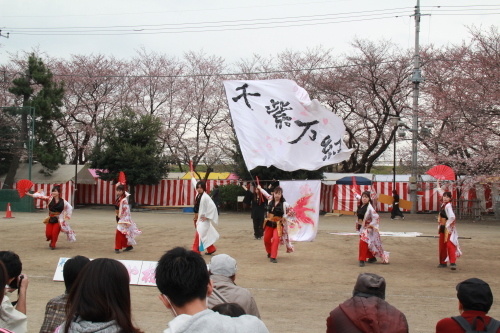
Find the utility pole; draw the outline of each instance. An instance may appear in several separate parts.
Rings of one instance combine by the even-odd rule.
[[[414,63],[414,68],[411,80],[413,83],[413,101],[412,124],[412,160],[411,167],[410,190],[410,199],[413,203],[411,211],[412,215],[417,213],[417,170],[418,166],[417,159],[418,125],[418,108],[419,84],[423,81],[420,68],[419,44],[420,22],[421,15],[420,10],[420,0],[417,0],[417,4],[415,8],[415,40]]]

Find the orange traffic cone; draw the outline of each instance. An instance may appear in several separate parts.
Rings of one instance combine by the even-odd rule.
[[[6,212],[6,216],[2,218],[15,218],[12,215],[11,207],[10,203],[8,203]]]

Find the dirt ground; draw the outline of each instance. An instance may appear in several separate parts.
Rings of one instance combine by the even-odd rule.
[[[438,319],[458,314],[455,285],[464,279],[477,277],[489,282],[495,296],[500,297],[499,263],[500,247],[500,221],[489,219],[480,222],[458,221],[459,236],[472,238],[459,240],[464,254],[457,262],[458,271],[437,268],[437,239],[430,237],[401,238],[382,237],[384,248],[391,253],[389,266],[377,263],[360,268],[357,259],[358,237],[334,235],[330,232],[351,232],[355,229],[352,216],[320,216],[318,235],[314,242],[295,242],[295,252],[287,255],[281,246],[277,264],[269,263],[262,241],[254,240],[249,211],[237,213],[221,212],[218,230],[222,238],[216,243],[218,253],[227,253],[238,261],[237,284],[251,290],[255,298],[263,320],[271,332],[325,332],[325,319],[332,309],[350,297],[357,275],[362,272],[371,272],[384,276],[387,282],[386,300],[404,313],[408,319],[410,332],[433,332]],[[132,216],[144,234],[137,238],[138,244],[132,252],[114,254],[114,213],[112,207],[94,206],[76,209],[70,224],[77,234],[77,242],[69,244],[61,234],[56,251],[51,251],[45,242],[43,220],[47,211],[32,213],[13,213],[15,219],[1,219],[1,250],[12,250],[19,254],[23,262],[23,272],[29,276],[28,301],[29,332],[37,332],[42,324],[46,301],[64,292],[64,283],[51,280],[60,257],[83,255],[92,258],[106,257],[120,259],[157,261],[165,251],[175,246],[191,247],[194,234],[192,215],[176,211],[155,211],[133,212]],[[162,332],[173,317],[157,298],[159,293],[156,287],[131,286],[134,321],[146,332]],[[407,215],[405,220],[389,220],[389,214],[381,214],[381,231],[403,232],[420,232],[427,236],[436,236],[435,215]],[[494,303],[490,315],[500,319],[500,305]],[[208,263],[210,257],[204,256]]]

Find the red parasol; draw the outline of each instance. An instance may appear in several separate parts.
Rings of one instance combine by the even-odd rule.
[[[455,180],[455,174],[453,170],[449,167],[445,165],[438,165],[425,172],[428,174],[439,180]]]
[[[118,182],[123,185],[126,185],[126,177],[124,172],[120,171],[119,173]]]
[[[190,172],[194,172],[194,169],[192,160],[189,160],[189,164]]]
[[[22,198],[26,195],[25,194],[31,189],[31,187],[35,184],[29,180],[25,179],[21,179],[23,180],[18,181],[16,185],[16,187],[19,193],[21,199]]]

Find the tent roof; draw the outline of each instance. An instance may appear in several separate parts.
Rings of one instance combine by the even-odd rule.
[[[372,180],[364,177],[358,176],[347,176],[349,177],[344,177],[336,181],[337,184],[352,185],[353,185],[352,178],[353,177],[355,178],[357,186],[358,185],[370,185],[372,184]]]
[[[46,176],[43,172],[44,167],[40,164],[32,164],[31,181],[37,184],[56,184],[65,183],[69,181],[74,181],[75,175],[75,165],[59,165],[59,168],[53,172],[51,176]],[[95,180],[91,173],[86,165],[76,165],[77,175],[77,180],[78,184],[95,184]],[[28,179],[29,169],[29,164],[23,163],[18,167],[14,181],[17,182],[22,179]],[[0,178],[4,180],[6,175],[2,175]]]
[[[393,180],[393,176],[392,174],[388,175],[389,174],[386,174],[382,175],[374,175],[374,181],[377,182],[392,182]],[[411,175],[396,175],[396,182],[408,182]]]
[[[230,173],[228,172],[217,173],[215,172],[211,172],[209,175],[208,179],[211,180],[219,180],[226,179],[229,177]],[[188,172],[181,178],[184,179],[191,179],[191,176],[190,172]],[[200,176],[203,180],[205,176],[205,172],[199,172],[199,173]]]
[[[352,177],[352,176],[365,178],[371,181],[373,181],[374,175],[369,173],[325,173],[323,174],[324,178],[322,181],[323,184],[328,185],[332,185],[336,184],[336,181],[342,178],[347,177]]]

